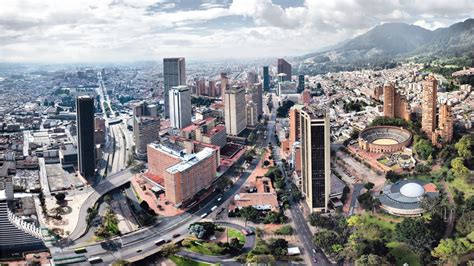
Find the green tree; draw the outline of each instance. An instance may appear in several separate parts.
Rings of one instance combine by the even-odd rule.
[[[374,188],[375,184],[371,182],[367,182],[369,183],[364,184],[364,188],[368,190],[370,190]]]
[[[433,153],[434,149],[432,145],[428,140],[424,139],[420,139],[415,143],[414,147],[415,151],[423,160],[427,160],[432,153]]]
[[[216,225],[214,223],[208,222],[198,222],[190,225],[188,229],[189,234],[194,234],[197,238],[202,239],[206,239],[210,236],[213,235],[216,229]]]
[[[468,168],[464,165],[464,159],[461,157],[457,157],[451,161],[452,172],[456,178],[461,178],[465,179],[469,178],[470,172]]]
[[[395,230],[395,235],[397,240],[408,244],[415,249],[416,252],[420,255],[425,254],[430,251],[432,246],[436,241],[431,230],[428,225],[422,217],[418,217],[414,218],[405,218],[402,222],[397,224]]]
[[[247,206],[249,207],[244,207],[240,209],[239,214],[240,212],[240,217],[244,218],[246,220],[251,221],[257,223],[259,222],[259,211],[251,206]]]
[[[458,151],[458,155],[464,159],[468,160],[468,159],[472,158],[472,147],[474,144],[474,137],[471,135],[464,135],[455,145],[456,150]]]
[[[434,248],[431,252],[432,256],[439,258],[443,262],[452,263],[453,265],[457,265],[459,261],[460,256],[466,254],[474,249],[474,245],[466,238],[459,238],[454,240],[449,238],[447,239],[442,239],[438,245],[438,246]]]
[[[280,238],[276,239],[271,239],[269,245],[268,245],[272,255],[286,255],[288,251],[288,244],[287,240]]]
[[[336,232],[329,230],[324,229],[314,235],[314,244],[318,246],[327,251],[329,251],[332,246],[339,243],[339,238]]]
[[[292,235],[294,231],[293,227],[290,225],[286,225],[279,228],[280,229],[275,230],[275,233],[279,235]]]
[[[456,225],[456,230],[461,236],[465,236],[472,232],[474,232],[474,211],[467,211],[469,212],[464,212],[464,214],[457,220]]]
[[[176,244],[172,243],[173,244],[167,244],[162,246],[162,248],[160,252],[163,258],[164,257],[172,257],[170,256],[174,255],[179,252],[179,248]]]
[[[60,203],[64,201],[66,197],[66,195],[64,193],[60,192],[56,194],[55,193],[55,197],[58,203]]]
[[[377,255],[371,254],[363,254],[365,255],[361,255],[355,262],[355,265],[358,266],[371,266],[384,265],[388,265],[388,262],[382,257]]]

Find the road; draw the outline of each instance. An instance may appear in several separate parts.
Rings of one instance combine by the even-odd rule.
[[[305,250],[303,253],[307,257],[306,263],[313,265],[329,265],[331,264],[323,252],[312,242],[313,235],[298,203],[292,200],[290,209],[291,217],[295,225],[296,233],[298,237],[303,244]],[[276,144],[276,140],[274,136],[275,132],[276,114],[277,99],[275,94],[272,94],[273,105],[274,107],[269,115],[269,120],[267,124],[268,140],[273,145],[272,155],[285,177],[287,189],[291,183],[284,168],[280,158],[280,148]],[[269,108],[265,108],[267,113]],[[313,261],[316,257],[317,262]],[[313,252],[314,249],[316,253]]]

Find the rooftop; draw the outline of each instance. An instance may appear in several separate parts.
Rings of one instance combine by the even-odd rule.
[[[167,167],[167,172],[171,173],[172,174],[185,171],[190,168],[202,161],[212,156],[214,151],[213,149],[207,147],[195,154],[186,154],[183,156],[181,156],[182,161],[179,163],[175,165],[168,168]]]

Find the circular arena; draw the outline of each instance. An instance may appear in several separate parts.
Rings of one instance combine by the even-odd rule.
[[[362,150],[374,153],[390,153],[402,150],[406,147],[411,144],[412,138],[412,133],[409,131],[400,127],[390,126],[372,126],[374,127],[369,127],[360,132],[358,140],[359,146]]]

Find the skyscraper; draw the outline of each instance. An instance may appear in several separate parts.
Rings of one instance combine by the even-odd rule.
[[[429,75],[423,82],[422,103],[422,121],[421,130],[426,134],[428,138],[431,138],[433,133],[436,128],[436,119],[437,97],[437,81],[433,75]]]
[[[297,93],[299,93],[303,92],[303,91],[305,87],[305,76],[303,75],[299,75],[298,78],[298,86]]]
[[[251,95],[252,102],[256,104],[257,112],[257,116],[262,115],[263,113],[263,97],[262,84],[260,83],[255,83],[249,88]]]
[[[133,128],[134,140],[136,148],[135,151],[136,154],[139,159],[145,159],[147,154],[147,145],[154,142],[159,141],[160,121],[157,112],[157,105],[150,105],[145,102],[142,102],[134,106],[133,113],[133,121],[134,123]]]
[[[282,77],[282,81],[291,81],[292,71],[291,63],[290,65],[286,60],[282,59],[278,59],[278,74],[284,74],[287,76]]]
[[[410,119],[410,113],[411,113],[409,104],[405,96],[400,94],[396,89],[393,83],[388,82],[384,86],[384,107],[383,105],[384,111],[384,116],[392,118],[400,118],[404,119],[408,122]]]
[[[255,103],[252,102],[254,101],[249,101],[246,106],[246,123],[248,127],[255,127],[257,123],[257,117],[258,119],[257,111],[257,107]]]
[[[303,106],[304,105],[297,104],[293,106],[292,106],[289,111],[289,147],[293,147],[292,146],[295,142],[300,141],[300,113]]]
[[[80,96],[76,98],[77,123],[78,143],[78,151],[79,171],[82,176],[86,178],[94,177],[95,172],[95,158],[94,121],[94,112],[95,108],[94,103],[94,98],[87,96]]]
[[[186,85],[185,58],[163,58],[163,73],[164,95],[164,114],[165,118],[169,118],[169,90],[173,87],[182,85]]]
[[[221,82],[220,86],[221,90],[221,97],[224,98],[226,89],[227,89],[228,84],[228,80],[227,73],[222,72],[220,75],[221,77]]]
[[[224,96],[225,114],[225,119],[226,133],[229,135],[236,136],[240,134],[246,127],[246,110],[245,91],[244,87],[234,86],[230,89],[226,89]]]
[[[438,124],[438,128],[433,135],[432,139],[432,143],[438,146],[438,147],[442,147],[446,143],[450,143],[453,138],[453,129],[454,123],[453,118],[452,107],[448,103],[444,103],[440,105],[439,111]]]
[[[311,211],[323,211],[327,210],[331,186],[330,172],[330,132],[329,115],[325,109],[321,109],[313,105],[302,107],[300,116],[302,168],[302,191],[305,196],[306,200]]]
[[[269,67],[267,66],[263,66],[263,90],[268,91],[270,88],[270,82]]]
[[[172,88],[169,92],[169,103],[170,117],[171,127],[181,129],[191,124],[192,111],[191,100],[191,95],[190,90],[187,86],[181,85],[183,86],[177,86]]]
[[[247,75],[247,81],[248,87],[249,87],[255,84],[256,83],[258,83],[258,77],[257,73],[253,72],[248,72]]]

